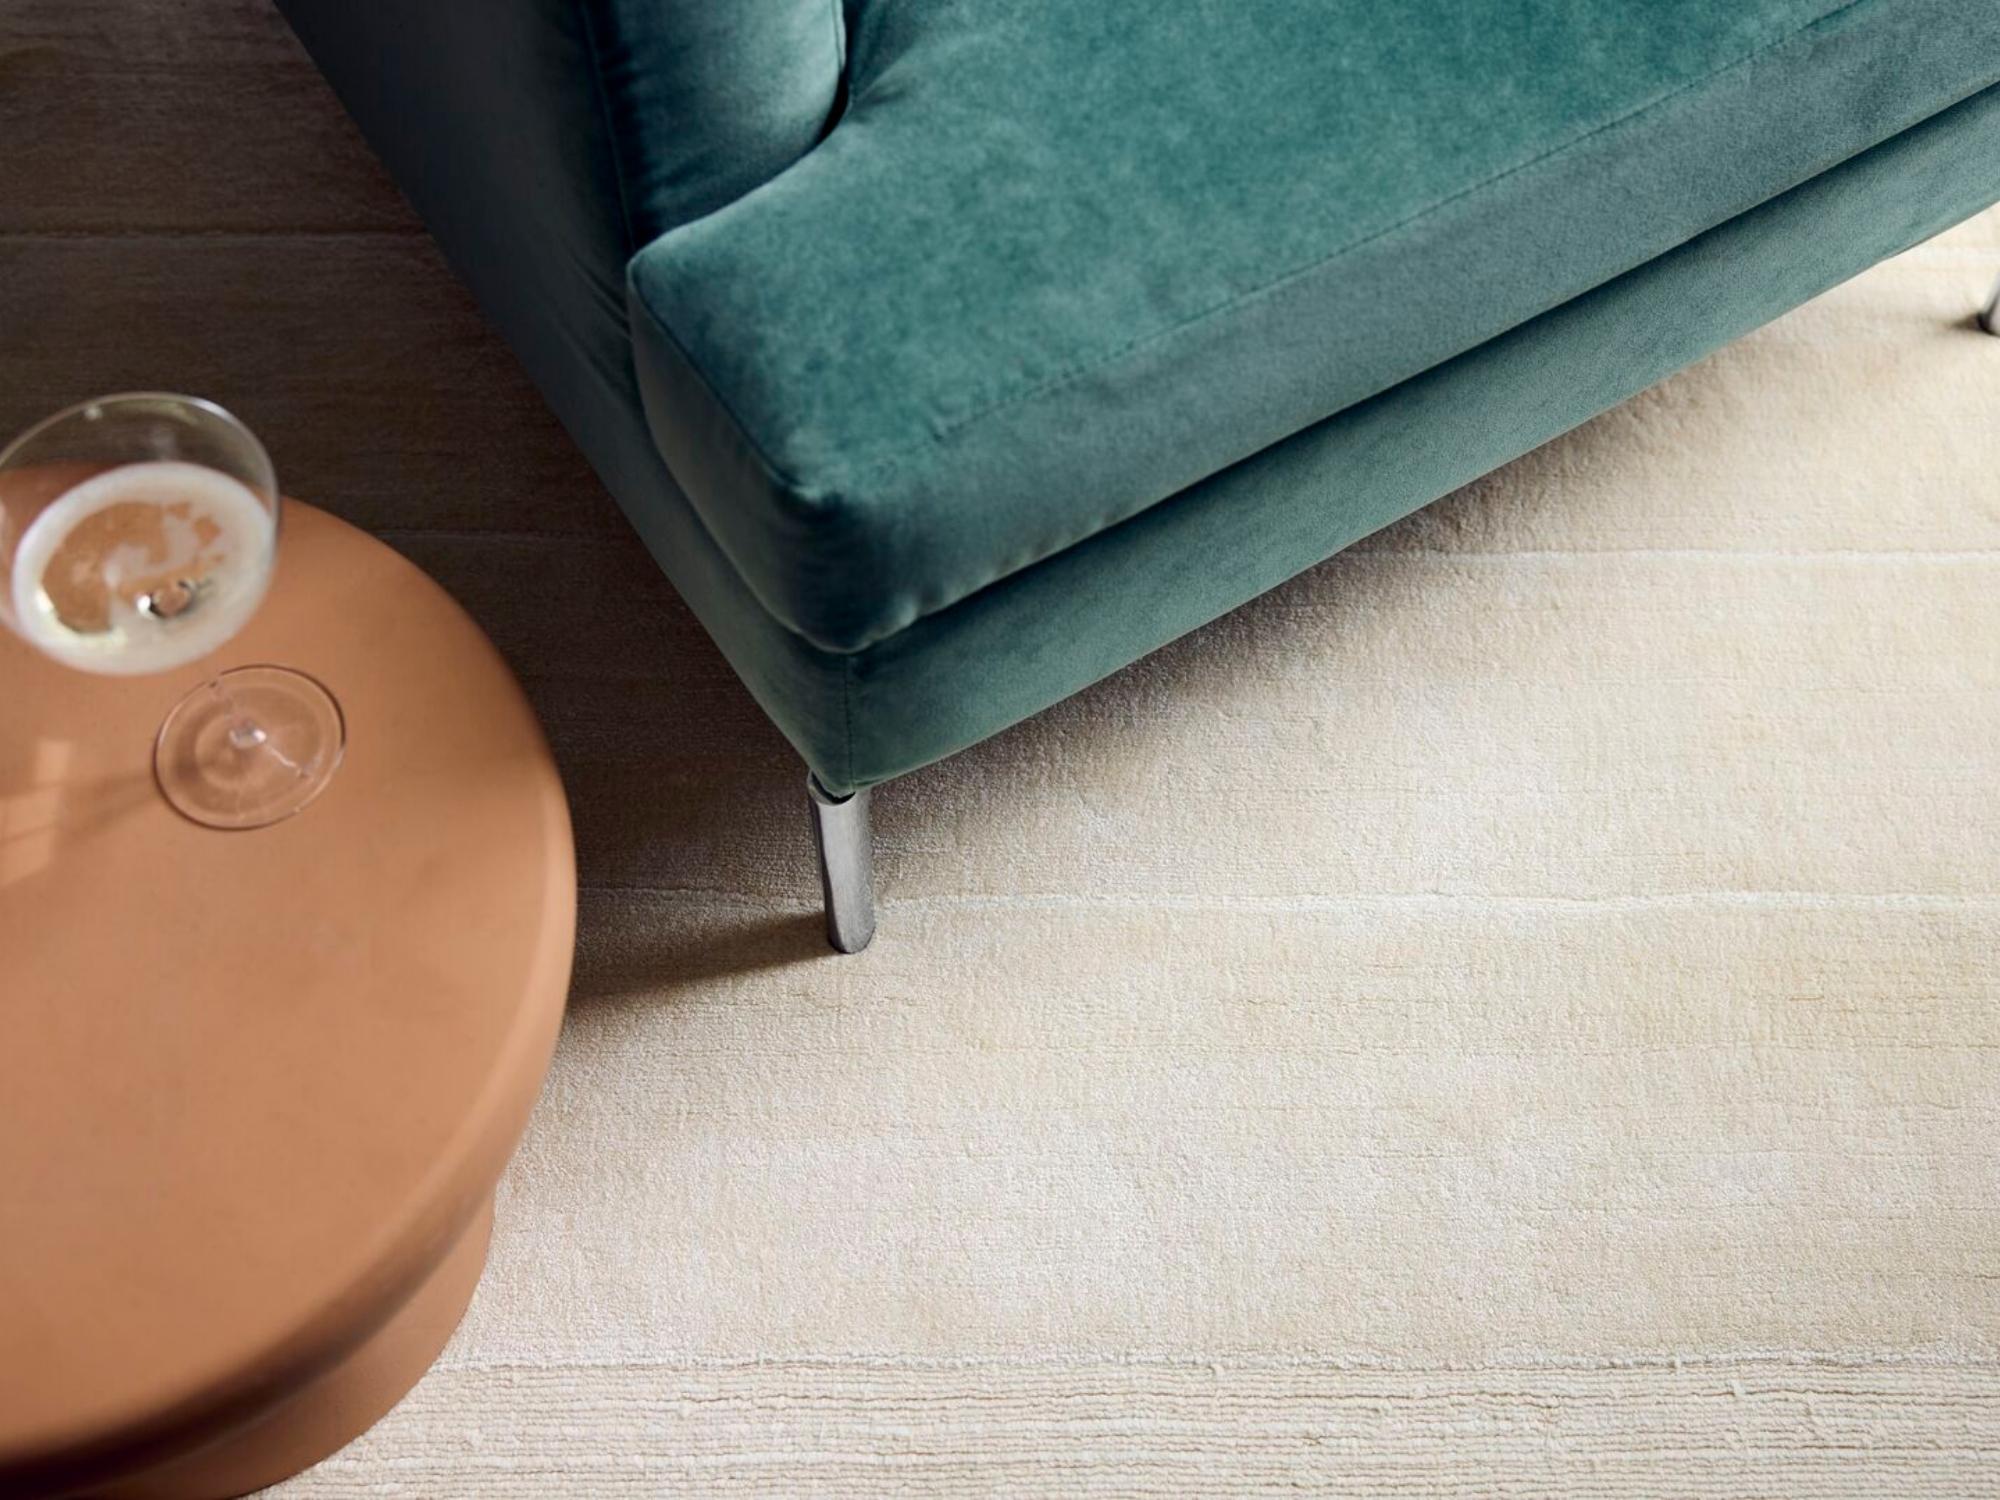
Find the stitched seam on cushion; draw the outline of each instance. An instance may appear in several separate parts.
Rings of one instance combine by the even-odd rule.
[[[1403,218],[1341,246],[1312,261],[1279,274],[1275,278],[1134,339],[1084,363],[992,401],[909,442],[876,456],[848,477],[842,488],[854,489],[909,454],[944,441],[957,432],[1007,408],[1062,388],[1144,347],[1275,292],[1373,242],[1400,231],[1464,199],[1569,152],[1601,134],[1611,131],[1755,62],[1849,12],[1876,0],[1846,0],[1841,4],[1719,68],[1704,73],[1605,122],[1410,213]],[[799,484],[765,461],[795,491]]]
[[[604,84],[601,55],[590,13],[589,0],[577,0],[573,8],[580,22],[582,37],[589,64],[592,92],[603,129],[617,193],[624,252],[631,256],[635,239],[624,166],[618,149],[617,134]]]

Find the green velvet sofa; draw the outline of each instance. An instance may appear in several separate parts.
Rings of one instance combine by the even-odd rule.
[[[1147,0],[278,0],[283,11],[720,649],[807,764],[834,945],[852,950],[870,936],[866,789],[977,741],[1053,703],[1880,260],[2000,199],[2000,5],[1984,0]]]

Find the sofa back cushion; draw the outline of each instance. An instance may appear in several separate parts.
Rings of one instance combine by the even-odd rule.
[[[638,244],[727,204],[790,166],[816,144],[829,126],[840,103],[845,44],[842,0],[582,0],[633,236]]]

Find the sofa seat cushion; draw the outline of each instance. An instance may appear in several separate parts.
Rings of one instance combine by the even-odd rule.
[[[1689,240],[2000,79],[2000,6],[1984,0],[1463,0],[1390,7],[1367,0],[1150,0],[849,0],[848,107],[805,158],[745,196],[650,243],[629,268],[636,362],[654,439],[724,554],[776,620],[823,648],[853,652]],[[1444,423],[1421,440],[1448,448],[1459,437]]]

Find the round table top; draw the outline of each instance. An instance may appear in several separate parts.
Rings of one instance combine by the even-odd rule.
[[[540,1087],[562,1013],[573,950],[575,891],[570,824],[556,769],[529,705],[489,641],[443,590],[395,552],[326,513],[288,503],[271,594],[249,626],[209,663],[156,677],[104,678],[59,667],[0,629],[0,1481],[10,1468],[166,1450],[223,1428],[334,1363],[374,1331],[426,1275],[490,1193]],[[346,759],[322,796],[290,820],[252,832],[217,832],[186,821],[165,805],[150,775],[151,737],[167,708],[212,671],[259,661],[298,667],[330,687],[347,716]]]

